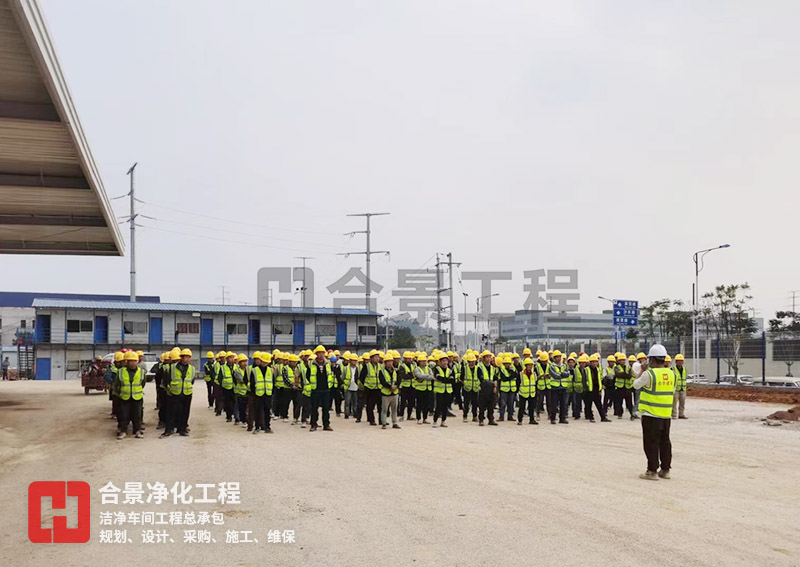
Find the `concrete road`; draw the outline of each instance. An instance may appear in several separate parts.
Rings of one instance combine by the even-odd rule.
[[[146,391],[146,437],[116,441],[107,399],[99,394],[84,396],[78,383],[0,382],[0,516],[3,520],[0,554],[9,565],[114,565],[124,563],[184,565],[534,565],[726,565],[800,565],[800,429],[763,426],[759,419],[778,408],[765,404],[689,399],[689,420],[673,422],[673,480],[650,482],[637,479],[645,467],[640,424],[626,420],[592,424],[582,421],[563,425],[482,427],[453,418],[446,430],[404,422],[402,430],[387,430],[334,418],[332,434],[277,422],[274,435],[252,435],[216,416],[204,406],[204,391],[193,399],[190,437],[156,438],[153,391]],[[92,487],[91,540],[88,544],[31,544],[27,539],[27,485],[34,480],[85,480]],[[111,482],[118,488],[135,481],[167,484],[241,482],[241,504],[102,504],[97,489]],[[224,512],[224,526],[101,525],[101,512],[174,512]],[[184,529],[209,529],[217,543],[183,543]],[[100,530],[126,529],[130,544],[100,543]],[[141,543],[143,529],[166,529],[174,543]],[[225,543],[226,530],[251,531],[259,543]],[[268,543],[269,530],[294,530],[296,543]],[[70,499],[68,527],[75,527],[74,499]],[[46,500],[43,526],[49,527],[52,513]]]

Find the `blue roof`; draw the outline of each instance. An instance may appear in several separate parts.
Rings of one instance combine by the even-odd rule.
[[[129,299],[129,295],[103,294],[81,294],[59,293],[35,292],[0,292],[0,307],[20,307],[18,308],[32,307],[33,303],[36,298],[45,298],[75,300],[98,301],[125,301]],[[160,296],[137,296],[137,302],[156,303],[160,302]]]
[[[40,309],[81,309],[159,312],[198,312],[202,314],[278,314],[311,315],[375,316],[381,316],[377,313],[366,309],[343,308],[283,307],[201,304],[167,303],[144,303],[125,301],[107,301],[60,299],[45,297],[39,297],[34,300],[33,307]]]

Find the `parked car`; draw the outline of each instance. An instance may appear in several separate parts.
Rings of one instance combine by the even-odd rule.
[[[709,379],[703,374],[688,374],[686,382],[689,384],[695,383],[700,384],[707,384]]]
[[[720,376],[718,383],[719,385],[730,386],[752,386],[754,382],[754,377],[751,375],[739,375],[738,377],[732,374],[728,374]]]
[[[767,377],[763,379],[759,377],[754,380],[754,385],[759,386],[763,385],[773,387],[800,388],[800,378],[790,377],[782,376],[784,377]]]

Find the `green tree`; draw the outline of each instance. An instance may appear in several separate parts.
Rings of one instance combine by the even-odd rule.
[[[776,359],[782,360],[787,366],[787,372],[786,376],[792,377],[791,367],[798,355],[798,338],[800,338],[800,314],[792,311],[778,311],[775,318],[769,321],[769,331],[774,340],[773,347]]]
[[[741,358],[741,338],[751,335],[756,331],[755,321],[747,314],[752,296],[748,294],[750,287],[748,283],[717,286],[713,291],[702,295],[703,303],[700,308],[701,321],[707,330],[726,340],[725,348],[721,347],[719,355],[728,363],[737,377]]]
[[[409,327],[391,327],[391,335],[388,341],[388,348],[415,348],[416,344],[416,341]]]
[[[692,312],[685,310],[683,301],[679,300],[662,299],[654,302],[640,309],[639,326],[641,336],[651,342],[656,340],[661,341],[671,338],[675,339],[692,334]]]

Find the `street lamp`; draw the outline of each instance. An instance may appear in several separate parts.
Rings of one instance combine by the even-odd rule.
[[[693,354],[693,372],[696,378],[699,373],[699,362],[698,358],[699,352],[699,337],[697,321],[698,317],[699,301],[699,274],[704,267],[703,259],[705,255],[712,251],[720,249],[729,248],[730,244],[725,244],[715,247],[698,251],[694,253],[693,258],[695,265],[695,281],[693,297]]]
[[[616,326],[615,327],[615,351],[619,353],[619,340],[621,332],[621,328]],[[598,295],[598,299],[599,299],[611,302],[613,308],[614,300]],[[612,308],[612,325],[613,321],[614,314]]]
[[[467,333],[467,301],[468,293],[461,291],[464,298],[464,332],[465,346],[465,350],[469,348],[469,345]]]
[[[476,305],[475,328],[476,339],[477,337],[477,324],[478,314],[480,311],[480,300],[488,298],[498,296],[501,294],[497,293],[493,293],[476,298]],[[478,343],[479,348],[481,343]]]

